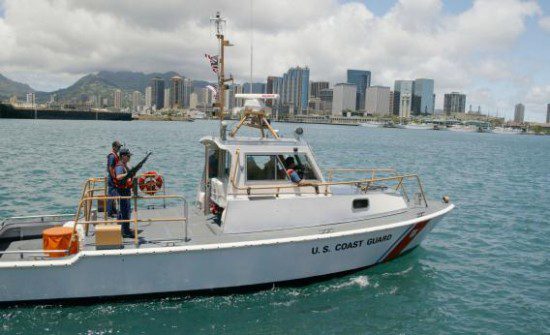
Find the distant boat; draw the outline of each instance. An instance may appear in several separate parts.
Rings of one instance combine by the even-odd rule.
[[[433,125],[427,124],[416,124],[412,123],[404,126],[405,129],[422,130],[429,130],[433,129]]]
[[[508,127],[495,127],[492,131],[492,133],[497,134],[504,134],[517,135],[522,133],[521,129],[519,129]]]
[[[455,125],[452,125],[454,126],[447,128],[451,131],[460,132],[478,132],[478,127],[474,126]]]
[[[383,127],[384,124],[380,122],[370,121],[369,122],[359,123],[360,126],[368,128],[379,128]]]

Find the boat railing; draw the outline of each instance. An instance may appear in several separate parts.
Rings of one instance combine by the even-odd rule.
[[[390,174],[396,176],[397,174],[396,170],[392,168],[328,168],[327,171],[327,181],[333,181],[334,175],[338,173],[340,174],[345,173],[347,174],[352,173],[369,173],[371,179],[376,178],[377,174]]]
[[[331,194],[330,187],[340,185],[349,185],[358,187],[363,193],[373,189],[375,185],[383,183],[394,182],[393,189],[397,192],[401,192],[406,201],[410,203],[410,199],[405,188],[405,182],[410,181],[416,182],[419,191],[420,203],[423,203],[427,208],[428,205],[422,184],[418,175],[414,174],[397,174],[394,169],[357,169],[353,172],[359,172],[363,170],[370,172],[372,177],[368,178],[340,181],[306,181],[302,183],[283,184],[285,185],[277,184],[247,185],[242,186],[237,184],[237,173],[240,169],[238,168],[240,152],[237,148],[233,172],[230,179],[233,189],[239,191],[245,191],[249,196],[254,191],[259,190],[266,191],[278,197],[282,190],[291,189],[313,188],[317,194],[322,194],[327,195]],[[387,177],[377,177],[372,175],[383,171],[387,173],[393,173],[394,175]],[[352,169],[342,169],[339,171],[346,170],[351,173]]]
[[[73,236],[70,243],[74,240],[77,233],[77,226],[80,224],[84,225],[86,236],[88,233],[90,225],[132,223],[134,224],[134,245],[139,245],[138,234],[138,229],[139,223],[170,222],[183,222],[184,241],[188,241],[188,201],[183,195],[167,194],[164,190],[163,194],[139,195],[135,186],[131,196],[111,196],[107,194],[107,183],[106,178],[90,178],[84,184],[82,195],[77,207],[77,211],[74,217]],[[139,218],[139,204],[145,201],[152,201],[154,200],[162,200],[165,207],[167,200],[177,200],[182,202],[183,212],[181,217]],[[124,199],[132,201],[133,209],[132,218],[128,220],[110,219],[107,214],[107,202],[111,200],[114,201],[119,201]],[[94,202],[103,204],[103,220],[92,216],[92,210]],[[102,192],[96,196],[95,192]]]

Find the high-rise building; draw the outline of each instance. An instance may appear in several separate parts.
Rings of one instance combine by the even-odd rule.
[[[248,83],[244,83],[243,86],[244,93],[253,93],[257,94],[266,93],[266,84],[257,82],[251,84],[247,82]]]
[[[522,123],[524,122],[524,118],[525,106],[521,103],[519,103],[515,105],[514,120],[514,122],[518,123]]]
[[[448,93],[444,95],[444,112],[447,116],[454,113],[465,113],[466,95],[458,92],[451,92],[453,93]]]
[[[309,94],[309,67],[297,67],[291,68],[283,75],[283,96],[281,102],[289,114],[298,114],[302,115],[307,113]]]
[[[167,109],[172,108],[172,105],[170,104],[171,90],[170,88],[165,88],[164,93],[164,106],[163,108]]]
[[[189,108],[192,109],[196,109],[198,104],[198,97],[197,93],[194,93],[194,92],[190,94],[189,104]]]
[[[172,108],[184,108],[184,78],[178,75],[175,75],[170,80],[170,95],[169,106]]]
[[[321,110],[326,113],[331,113],[332,109],[333,95],[333,89],[323,89],[319,92],[319,96],[321,100]]]
[[[275,100],[266,100],[266,106],[272,107],[275,111],[276,115],[279,110],[280,103],[281,103],[283,88],[283,78],[275,76],[268,76],[267,78],[266,93],[273,94],[278,94],[279,98]]]
[[[434,79],[415,79],[413,85],[412,112],[413,115],[428,114],[434,114]]]
[[[394,109],[393,114],[397,115],[404,118],[409,118],[411,114],[413,91],[413,80],[396,80],[394,84]]]
[[[368,114],[385,116],[386,115],[390,115],[389,101],[390,99],[390,87],[378,86],[371,86],[366,89],[365,112]]]
[[[344,112],[354,111],[356,104],[356,98],[357,88],[354,84],[346,83],[339,83],[334,86],[333,90],[332,113],[333,116],[342,116]]]
[[[392,90],[390,90],[389,101],[389,113],[390,115],[394,115],[394,106],[395,96],[394,98],[395,92]]]
[[[320,81],[318,82],[310,82],[310,99],[313,98],[320,98],[320,91],[324,89],[328,89],[329,87],[329,82],[324,81]]]
[[[152,106],[156,108],[156,110],[161,110],[164,106],[164,94],[165,84],[161,77],[155,77],[150,80],[151,94],[151,102]]]
[[[546,123],[549,124],[550,124],[550,103],[548,104],[547,105],[547,110]]]
[[[114,108],[117,109],[121,109],[122,107],[122,92],[120,89],[116,89],[114,92]]]
[[[193,90],[192,81],[188,78],[184,78],[183,95],[183,107],[185,108],[189,108],[190,106],[190,96]]]
[[[369,87],[371,82],[371,72],[366,70],[359,70],[347,69],[347,83],[353,84],[357,87],[356,96],[356,103],[355,110],[365,110],[365,95],[367,87]]]
[[[35,95],[35,93],[33,92],[28,92],[26,95],[26,101],[28,105],[34,106],[36,102]]]
[[[147,86],[145,90],[145,108],[148,109],[152,108],[153,104],[152,103],[152,88],[151,86]]]
[[[141,92],[137,91],[134,91],[132,94],[132,110],[138,112],[141,106]]]

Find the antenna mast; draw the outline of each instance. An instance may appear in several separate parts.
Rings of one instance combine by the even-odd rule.
[[[209,20],[214,23],[216,28],[216,36],[219,42],[220,54],[219,59],[220,65],[218,73],[218,96],[217,102],[213,105],[219,108],[219,117],[221,122],[223,120],[224,116],[225,91],[226,87],[225,83],[234,79],[232,77],[225,79],[225,63],[224,52],[226,46],[232,46],[229,41],[224,38],[223,30],[223,26],[226,22],[226,19],[221,17],[221,13],[218,11],[214,17]]]

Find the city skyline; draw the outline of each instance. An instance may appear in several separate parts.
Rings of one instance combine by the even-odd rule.
[[[345,69],[367,69],[372,71],[372,85],[392,86],[395,79],[433,78],[436,82],[436,108],[443,107],[443,94],[455,91],[464,92],[473,106],[480,105],[483,112],[496,113],[512,118],[515,103],[522,102],[526,107],[526,120],[544,121],[550,94],[550,70],[545,58],[550,47],[549,3],[544,1],[492,0],[464,1],[412,0],[348,2],[321,0],[316,2],[302,1],[298,4],[288,1],[277,2],[255,1],[255,49],[253,81],[264,81],[267,75],[280,74],[296,64],[307,64],[311,71],[311,81],[329,81],[332,85],[346,80]],[[0,37],[5,42],[0,54],[0,73],[18,81],[29,83],[34,89],[49,91],[68,86],[83,74],[104,70],[122,70],[152,72],[174,70],[192,78],[213,80],[213,75],[201,55],[216,50],[208,19],[218,8],[229,19],[228,32],[235,46],[227,52],[227,71],[233,73],[238,82],[249,81],[249,13],[237,4],[211,0],[197,5],[186,1],[136,5],[123,1],[113,5],[101,1],[79,3],[0,0]],[[86,33],[75,28],[74,19],[87,24]],[[325,23],[331,20],[339,26],[337,30]],[[39,40],[33,31],[41,32]]]

